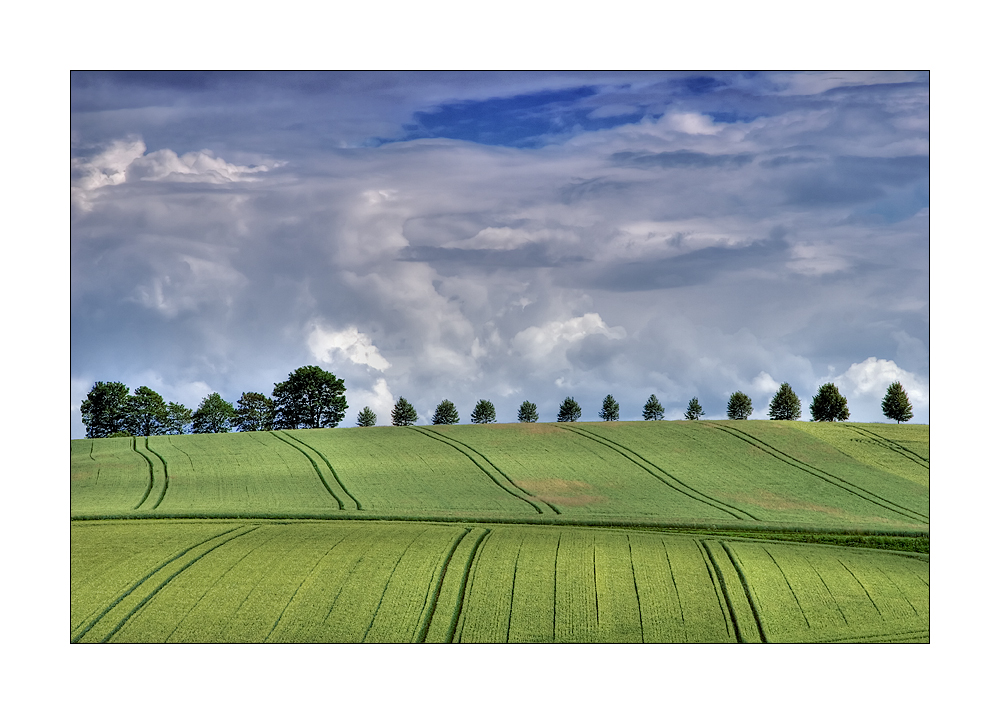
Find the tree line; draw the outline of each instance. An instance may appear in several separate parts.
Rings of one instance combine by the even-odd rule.
[[[122,382],[96,382],[80,407],[88,438],[224,432],[336,427],[343,419],[348,407],[343,380],[317,366],[304,366],[291,373],[286,381],[275,384],[270,397],[258,392],[244,392],[235,405],[226,401],[216,392],[206,396],[195,411],[175,402],[166,403],[158,393],[146,386],[136,388],[133,394]],[[810,406],[812,421],[843,421],[849,418],[848,402],[832,382],[820,387]],[[771,420],[798,420],[802,416],[801,401],[786,381],[770,401],[768,415]],[[899,381],[890,385],[882,402],[883,415],[900,423],[912,419],[912,405]],[[740,390],[730,395],[727,407],[728,419],[748,419],[753,411],[752,399]],[[392,426],[408,426],[416,423],[418,416],[415,408],[401,395],[391,411]],[[459,424],[460,416],[454,403],[446,399],[437,405],[431,424]],[[475,424],[496,423],[496,410],[491,401],[482,398],[475,405],[469,420]],[[574,422],[582,418],[582,408],[572,396],[561,403],[556,422]],[[609,394],[604,399],[597,416],[604,421],[618,421],[620,404]],[[643,420],[663,420],[665,409],[653,393],[643,407]],[[526,400],[518,407],[517,422],[533,423],[538,421],[537,405]],[[695,396],[689,401],[684,418],[697,421],[706,414]],[[359,427],[376,426],[376,413],[366,405],[360,412],[356,422]]]

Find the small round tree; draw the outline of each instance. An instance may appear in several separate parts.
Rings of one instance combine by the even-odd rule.
[[[376,413],[367,406],[359,412],[357,420],[357,426],[362,427],[370,427],[375,426],[377,419]]]
[[[454,404],[449,400],[444,400],[436,406],[435,412],[432,418],[432,424],[436,425],[449,424],[455,424],[459,423],[460,419],[458,412]]]
[[[769,407],[769,418],[772,420],[798,420],[801,416],[801,404],[800,400],[791,388],[789,383],[785,382],[780,385],[779,389],[771,400]]]
[[[832,382],[820,386],[818,393],[814,396],[810,409],[813,421],[837,421],[846,420],[850,417],[846,398],[842,396],[836,386]]]
[[[391,413],[392,426],[409,426],[415,424],[418,417],[415,408],[406,400],[401,396],[395,405]]]
[[[581,417],[582,413],[580,405],[571,397],[567,397],[563,402],[560,407],[557,417],[557,422],[575,422]]]
[[[697,397],[695,397],[690,400],[684,416],[688,420],[699,420],[705,413],[698,401]]]
[[[475,406],[471,416],[472,423],[477,424],[483,424],[496,422],[496,414],[494,405],[489,400],[479,400]]]
[[[665,410],[654,394],[649,397],[643,409],[643,416],[644,420],[663,420]]]
[[[907,394],[900,381],[896,381],[889,385],[885,396],[882,402],[882,410],[886,418],[896,420],[897,424],[902,422],[909,421],[913,416],[912,407]]]
[[[751,398],[740,390],[731,395],[727,408],[727,418],[735,420],[746,420],[751,414],[753,410]]]
[[[610,394],[605,397],[598,415],[603,421],[616,421],[619,417],[619,404]]]
[[[274,428],[275,408],[274,401],[261,393],[253,392],[244,392],[236,405],[234,426],[241,432],[256,431],[270,431]]]
[[[517,418],[519,422],[526,423],[533,423],[538,421],[537,406],[532,402],[525,400],[519,407]]]
[[[231,425],[236,415],[233,405],[222,398],[220,394],[216,392],[204,398],[199,407],[193,414],[193,424],[194,432],[198,434],[211,433],[225,433],[230,431]]]

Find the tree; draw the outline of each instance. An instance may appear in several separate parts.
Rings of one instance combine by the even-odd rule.
[[[236,404],[235,413],[233,424],[237,430],[242,432],[263,431],[270,431],[274,429],[275,414],[276,406],[274,401],[262,393],[252,392],[244,392]]]
[[[445,424],[455,424],[459,423],[460,419],[458,412],[454,404],[449,400],[443,400],[436,408],[432,420],[432,424],[436,425]]]
[[[377,419],[375,412],[366,406],[359,414],[357,420],[357,426],[362,427],[368,427],[375,426]]]
[[[744,393],[737,391],[731,395],[727,408],[727,416],[729,419],[740,420],[748,419],[753,410],[752,403],[750,397]]]
[[[897,423],[908,421],[913,418],[912,408],[906,392],[900,382],[896,381],[889,385],[885,396],[882,402],[882,410],[886,418],[891,419],[895,419]]]
[[[229,432],[235,416],[235,410],[232,404],[226,401],[216,392],[204,398],[193,416],[194,432],[199,434],[210,433],[222,433]]]
[[[643,416],[644,420],[662,420],[665,411],[655,395],[654,394],[649,397],[643,409]]]
[[[518,421],[524,423],[533,423],[538,421],[537,406],[531,402],[526,400],[520,405],[517,417]]]
[[[138,436],[150,436],[164,433],[168,416],[167,406],[161,395],[148,387],[142,386],[135,389],[134,394],[128,399],[128,431],[132,434]]]
[[[193,419],[193,415],[192,410],[179,403],[171,402],[167,404],[167,415],[164,434],[175,435],[179,435],[189,433]]]
[[[335,428],[343,419],[348,406],[344,393],[345,389],[343,380],[317,366],[303,366],[289,374],[288,380],[275,385],[272,395],[275,403],[276,426],[281,429],[320,428]]]
[[[87,429],[86,438],[102,438],[128,431],[128,405],[130,397],[128,387],[122,382],[96,382],[81,405],[81,414],[82,420]]]
[[[619,417],[619,404],[610,394],[605,397],[598,415],[603,421],[616,421]]]
[[[695,397],[690,400],[684,416],[688,420],[697,420],[705,414],[704,410],[699,403],[697,397]]]
[[[801,401],[791,388],[789,383],[786,382],[781,384],[778,390],[772,399],[769,406],[769,418],[772,420],[798,420],[801,416]]]
[[[405,398],[401,397],[396,403],[392,411],[391,416],[393,426],[409,426],[416,423],[418,416],[416,410]]]
[[[567,397],[563,402],[560,407],[557,417],[557,422],[575,422],[582,416],[582,410],[578,403],[571,397]]]
[[[490,401],[481,399],[476,404],[472,413],[471,418],[472,423],[477,424],[496,423],[496,414],[494,405]]]
[[[818,393],[814,396],[810,409],[813,421],[831,421],[846,420],[850,417],[846,398],[842,396],[836,386],[831,382],[820,386]]]

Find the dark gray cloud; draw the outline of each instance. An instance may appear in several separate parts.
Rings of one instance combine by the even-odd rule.
[[[912,391],[921,421],[928,415],[928,106],[926,73],[250,73],[136,74],[72,73],[71,363],[73,436],[82,436],[78,404],[96,379],[147,385],[191,406],[216,389],[233,401],[244,391],[266,391],[302,364],[320,364],[347,380],[350,423],[361,406],[373,406],[384,423],[393,399],[403,394],[426,416],[446,397],[466,416],[478,398],[492,398],[502,420],[511,420],[523,398],[537,402],[543,419],[552,418],[564,396],[574,395],[592,420],[605,393],[616,394],[625,418],[637,418],[652,391],[677,418],[692,395],[720,417],[728,394],[742,388],[760,405],[786,380],[806,399],[822,381],[841,380],[856,418],[880,419],[878,385],[899,377]]]

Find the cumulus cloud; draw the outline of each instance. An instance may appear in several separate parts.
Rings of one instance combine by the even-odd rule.
[[[340,331],[330,330],[319,324],[314,324],[307,340],[310,349],[314,357],[322,362],[329,364],[335,361],[334,352],[340,352],[355,364],[362,364],[380,371],[388,369],[391,365],[380,353],[377,347],[373,345],[370,337],[352,326]]]
[[[882,399],[889,385],[894,382],[899,381],[907,392],[911,402],[916,406],[926,406],[929,402],[929,389],[925,380],[898,367],[893,360],[878,359],[874,357],[870,357],[862,362],[852,364],[844,373],[831,380],[836,384],[845,386],[849,396]]]
[[[565,362],[565,353],[569,346],[591,335],[601,335],[608,339],[619,340],[626,336],[626,331],[622,326],[609,327],[598,313],[587,313],[582,316],[562,321],[551,321],[539,326],[532,326],[517,333],[511,343],[514,351],[529,360],[536,361],[555,358],[559,362]]]
[[[385,378],[378,378],[370,389],[348,389],[346,394],[349,404],[349,408],[345,415],[344,426],[354,426],[358,414],[367,406],[377,414],[377,426],[386,426],[391,425],[391,414],[396,400],[389,388]]]

